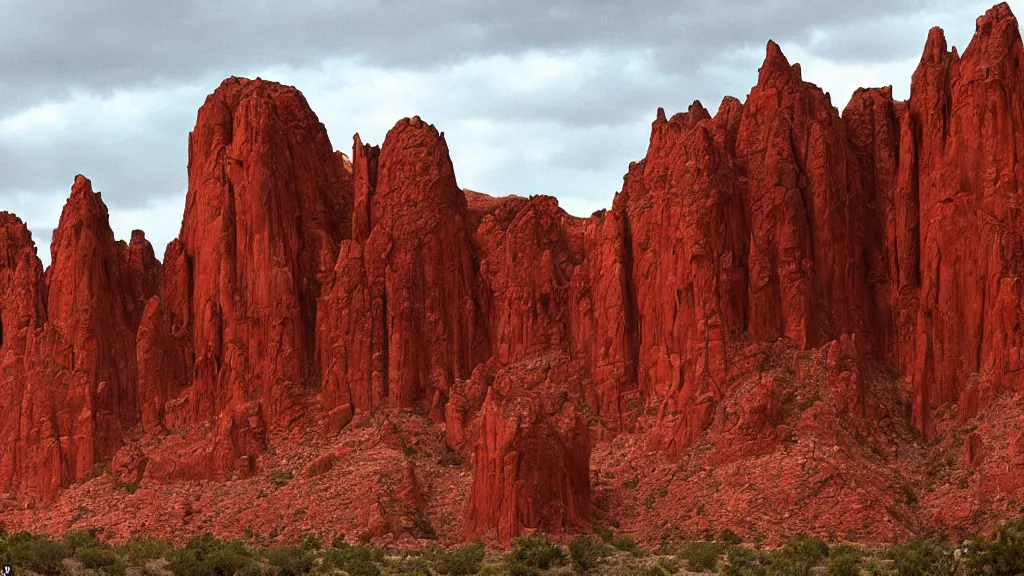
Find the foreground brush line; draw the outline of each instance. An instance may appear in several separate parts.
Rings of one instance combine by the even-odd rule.
[[[924,537],[886,549],[867,549],[845,544],[830,545],[818,537],[801,535],[788,539],[784,545],[771,549],[747,544],[727,529],[716,540],[684,543],[649,551],[639,548],[630,536],[599,529],[600,536],[578,536],[565,547],[542,534],[517,537],[507,554],[489,554],[480,541],[449,550],[432,547],[416,551],[390,550],[336,539],[327,547],[313,534],[303,536],[298,545],[280,546],[215,538],[207,534],[178,548],[165,541],[138,537],[112,547],[88,531],[74,531],[57,541],[23,532],[0,535],[0,559],[14,566],[17,574],[48,576],[290,576],[345,574],[349,576],[578,576],[671,576],[675,574],[707,573],[728,576],[807,576],[812,573],[830,576],[1015,576],[1024,572],[1024,520],[1002,525],[990,536],[972,536],[953,548],[943,536]]]

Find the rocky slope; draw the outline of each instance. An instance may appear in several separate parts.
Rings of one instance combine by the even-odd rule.
[[[305,530],[396,543],[438,538],[446,544],[481,536],[502,545],[526,530],[570,532],[617,524],[650,541],[725,529],[769,538],[804,530],[846,539],[888,541],[933,528],[976,530],[1018,512],[1024,489],[1023,381],[1024,220],[1019,209],[1024,173],[1024,52],[1017,20],[1002,3],[978,19],[976,35],[962,55],[948,50],[941,29],[931,30],[907,102],[894,101],[888,88],[859,90],[842,113],[772,43],[746,102],[726,97],[713,117],[699,102],[671,117],[658,110],[645,159],[631,164],[611,209],[582,219],[568,215],[548,196],[494,198],[459,188],[443,134],[419,118],[399,120],[379,148],[355,139],[351,158],[333,150],[324,128],[296,89],[261,80],[228,79],[205,101],[189,141],[189,189],[181,231],[159,263],[141,231],[128,243],[114,241],[101,196],[79,175],[53,238],[51,267],[44,273],[27,228],[16,216],[0,213],[0,440],[0,486],[7,525],[56,532],[82,527],[106,528],[113,539],[143,533],[179,538],[201,531],[293,538]]]

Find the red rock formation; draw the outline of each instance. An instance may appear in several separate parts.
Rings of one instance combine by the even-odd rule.
[[[8,216],[3,223],[5,236],[3,326],[3,407],[11,417],[2,433],[10,448],[0,476],[4,486],[48,500],[66,483],[82,481],[93,474],[95,464],[109,461],[121,444],[124,433],[139,421],[134,335],[144,302],[151,294],[159,264],[151,256],[152,250],[140,232],[130,246],[116,243],[108,222],[107,209],[87,178],[78,175],[53,237],[47,287],[29,234],[19,220]]]
[[[510,365],[499,372],[488,390],[481,412],[478,436],[474,444],[473,483],[470,497],[468,530],[470,535],[482,535],[493,531],[499,542],[506,545],[525,529],[560,531],[566,528],[586,525],[590,517],[589,461],[591,448],[587,421],[564,394],[564,383],[570,376],[570,365],[562,355],[547,355]]]
[[[391,406],[403,408],[422,407],[440,420],[449,391],[456,378],[468,377],[473,367],[489,355],[477,301],[476,266],[467,219],[466,199],[456,183],[444,136],[417,117],[400,121],[388,133],[380,153],[374,180],[372,166],[375,150],[363,147],[357,137],[354,155],[359,190],[357,204],[364,207],[357,220],[368,212],[369,233],[362,247],[354,243],[343,246],[337,263],[333,288],[325,292],[324,309],[340,317],[320,323],[320,362],[328,411],[350,404],[357,410],[371,409],[385,401]]]
[[[297,90],[268,82],[232,78],[224,82],[201,108],[189,145],[189,192],[180,236],[191,273],[192,342],[195,356],[190,410],[197,420],[211,419],[229,404],[258,396],[273,424],[286,425],[302,415],[298,401],[311,385],[317,298],[337,259],[337,245],[351,230],[352,183],[331,147],[326,132]]]
[[[1019,277],[1022,258],[1022,236],[1016,204],[1022,176],[1017,153],[1024,137],[1024,120],[1019,103],[1024,95],[1024,55],[1019,26],[1006,4],[1000,4],[978,19],[976,35],[961,58],[947,51],[941,31],[933,30],[913,82],[909,108],[912,122],[921,133],[915,144],[918,161],[916,174],[910,175],[911,186],[916,186],[920,217],[920,298],[915,333],[914,362],[911,373],[915,390],[914,423],[926,433],[931,432],[930,413],[936,407],[957,400],[972,372],[989,374],[999,386],[1021,390],[1021,289]]]
[[[378,431],[391,463],[379,487],[361,486],[360,530],[379,538],[423,536],[432,501],[458,497],[463,535],[493,535],[503,544],[522,531],[586,526],[592,518],[589,454],[600,449],[605,465],[631,468],[641,484],[657,478],[660,461],[677,468],[648,498],[701,507],[722,486],[720,517],[776,528],[788,517],[799,530],[851,529],[814,498],[854,509],[849,519],[893,537],[904,533],[870,503],[888,508],[930,457],[958,462],[949,487],[931,492],[931,516],[911,509],[905,526],[975,526],[980,509],[947,504],[971,489],[979,502],[1024,497],[1024,483],[998,466],[1022,461],[1012,399],[1022,391],[1024,233],[1018,215],[1024,143],[1024,50],[1017,21],[1003,3],[979,18],[975,36],[961,58],[936,28],[930,32],[907,102],[895,102],[889,88],[856,91],[842,115],[772,41],[747,102],[726,97],[713,118],[699,102],[671,117],[658,110],[645,159],[631,164],[612,207],[585,218],[569,216],[549,196],[493,198],[458,187],[443,135],[417,117],[399,121],[377,149],[355,137],[351,159],[331,147],[326,132],[297,90],[261,80],[228,79],[204,103],[190,138],[188,197],[181,233],[158,263],[142,232],[115,243],[103,203],[84,178],[78,178],[52,243],[52,266],[45,276],[25,225],[0,213],[0,413],[15,415],[1,424],[0,490],[49,498],[112,459],[119,484],[259,477],[271,451],[296,444],[305,430],[352,436],[401,412],[433,431],[451,460],[472,456],[472,480],[439,487],[430,480],[445,476],[387,429]],[[347,467],[332,449],[309,459],[302,482],[319,482]],[[624,498],[633,518],[669,520]],[[926,450],[909,440],[912,426],[932,441]],[[678,521],[706,530],[708,521],[691,517]],[[775,490],[756,502],[745,490]]]

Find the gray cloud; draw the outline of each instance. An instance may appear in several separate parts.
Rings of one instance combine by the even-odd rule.
[[[471,57],[517,53],[527,50],[576,50],[588,48],[607,50],[654,49],[668,70],[692,70],[726,48],[746,44],[762,45],[769,36],[780,42],[805,38],[809,30],[838,25],[855,26],[888,18],[944,11],[954,3],[919,0],[871,0],[867,2],[779,0],[764,2],[748,0],[684,2],[653,0],[640,5],[629,2],[565,0],[526,0],[518,2],[447,0],[428,2],[413,0],[299,3],[206,1],[195,0],[173,3],[91,0],[69,3],[6,0],[0,31],[8,48],[0,53],[0,75],[6,95],[21,104],[42,97],[61,97],[72,86],[96,90],[184,81],[203,73],[279,65],[305,66],[330,56],[359,57],[369,65],[423,69],[456,63]],[[899,37],[876,42],[890,47]]]
[[[767,0],[614,2],[609,0],[526,0],[516,3],[473,0],[367,0],[356,3],[315,0],[289,5],[280,2],[190,1],[175,3],[87,0],[71,3],[0,0],[0,208],[17,212],[31,224],[45,261],[48,239],[75,173],[87,173],[108,204],[116,233],[125,237],[132,227],[146,228],[158,251],[177,231],[185,192],[187,135],[205,95],[226,75],[258,75],[298,86],[327,126],[336,149],[348,150],[354,131],[377,144],[396,119],[417,113],[446,132],[461,185],[493,193],[556,194],[570,211],[580,214],[608,205],[630,160],[642,158],[656,107],[679,111],[698,98],[713,112],[724,94],[744,97],[752,85],[768,38],[778,40],[792,60],[805,60],[805,78],[833,91],[833,102],[843,105],[853,84],[906,84],[930,25],[946,26],[950,41],[962,47],[988,3],[914,0],[821,1]]]

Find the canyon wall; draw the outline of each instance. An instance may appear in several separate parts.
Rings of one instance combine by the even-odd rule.
[[[743,345],[784,339],[803,350],[828,347],[834,364],[854,362],[858,370],[834,368],[845,412],[870,420],[877,402],[865,383],[873,366],[900,373],[909,410],[896,416],[928,439],[937,439],[936,411],[953,406],[961,422],[983,413],[996,396],[1022,387],[1024,228],[1020,213],[1024,132],[1024,48],[1015,16],[1002,3],[978,19],[976,35],[962,55],[948,50],[941,29],[931,30],[906,103],[893,100],[890,88],[858,90],[841,114],[773,41],[747,100],[725,98],[713,116],[698,102],[670,117],[658,109],[645,158],[630,165],[612,207],[584,219],[568,215],[548,196],[494,198],[459,188],[443,133],[417,117],[398,121],[379,148],[355,138],[351,157],[334,150],[323,127],[298,90],[262,80],[228,79],[204,102],[189,140],[188,192],[181,230],[159,263],[141,231],[128,244],[114,240],[101,196],[79,175],[53,237],[51,266],[44,272],[24,222],[0,213],[0,427],[0,489],[48,501],[69,485],[84,481],[123,449],[127,460],[149,462],[145,481],[224,480],[258,473],[258,456],[294,428],[323,424],[330,434],[344,429],[357,417],[383,410],[414,411],[444,428],[447,446],[472,460],[472,483],[465,511],[468,536],[492,534],[505,543],[525,529],[588,527],[592,521],[590,459],[593,446],[625,434],[643,434],[649,457],[680,458],[708,431],[735,390]],[[133,451],[145,438],[168,438],[151,451]]]

